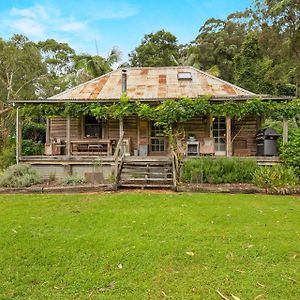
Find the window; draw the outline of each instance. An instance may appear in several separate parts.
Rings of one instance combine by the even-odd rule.
[[[97,120],[95,117],[91,116],[85,116],[84,123],[84,135],[85,137],[98,138],[102,138],[102,124],[101,120]]]

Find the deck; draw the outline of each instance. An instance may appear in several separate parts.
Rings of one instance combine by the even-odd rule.
[[[96,163],[114,163],[114,156],[110,155],[99,156],[97,155],[76,155],[68,156],[64,155],[48,156],[42,155],[40,156],[22,156],[20,159],[21,162],[26,162],[32,164],[64,164],[62,165],[71,164],[87,164],[92,165]],[[247,156],[243,157],[239,156],[237,157],[233,156],[228,158],[229,159],[233,158],[246,159],[251,159],[256,160],[259,165],[274,165],[280,163],[280,160],[278,156]],[[141,161],[150,160],[154,161],[161,160],[165,160],[169,158],[169,156],[127,156],[126,159],[128,161]],[[188,156],[183,159],[196,159],[201,156]],[[218,158],[220,156],[209,156],[209,158],[214,159]]]

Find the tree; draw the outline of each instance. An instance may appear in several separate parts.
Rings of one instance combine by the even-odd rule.
[[[246,10],[245,12],[232,14],[225,20],[212,18],[207,20],[204,25],[200,28],[199,33],[195,40],[191,42],[189,49],[186,52],[186,57],[183,59],[185,64],[194,66],[203,70],[218,69],[220,77],[225,80],[229,81],[233,81],[233,58],[240,50],[243,41],[248,31],[253,25],[251,21],[251,17],[252,11]]]
[[[23,98],[35,98],[36,95],[34,83],[46,72],[45,66],[42,62],[41,56],[39,50],[34,43],[28,40],[25,36],[19,35],[15,35],[7,42],[1,39],[0,42],[0,88],[1,92],[2,106],[6,105],[8,100]]]
[[[173,66],[178,65],[179,55],[179,47],[177,39],[174,35],[169,32],[161,30],[155,33],[146,34],[143,39],[141,43],[134,51],[129,54],[129,62],[131,66],[136,67],[166,66]]]
[[[119,62],[121,58],[121,54],[120,50],[116,47],[114,47],[109,54],[107,58],[104,58],[98,55],[94,56],[87,54],[76,55],[74,59],[75,63],[75,67],[77,76],[76,82],[79,83],[84,82],[93,78],[98,77],[113,70],[112,67],[115,63]]]
[[[271,94],[274,92],[274,88],[269,80],[266,80],[267,73],[271,70],[273,61],[263,56],[258,42],[258,34],[255,32],[250,32],[247,36],[242,45],[240,53],[235,56],[234,61],[234,79],[236,84],[244,88],[256,93],[260,93]]]
[[[296,84],[296,96],[299,97],[300,95],[299,91],[300,75],[300,4],[299,0],[265,0],[270,14],[274,23],[274,25],[281,34],[288,42],[288,47],[290,51],[290,57],[291,61],[293,61],[295,66],[294,71],[294,80]]]
[[[47,39],[47,40],[39,42],[37,44],[40,50],[43,60],[43,61],[47,68],[47,76],[44,76],[39,82],[37,89],[38,97],[42,98],[46,98],[63,91],[68,88],[72,87],[74,85],[69,75],[74,72],[74,63],[75,51],[66,43],[60,43],[53,39]]]

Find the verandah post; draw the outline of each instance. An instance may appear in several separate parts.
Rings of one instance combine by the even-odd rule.
[[[71,119],[70,115],[67,116],[66,129],[66,152],[67,156],[71,156],[71,148],[70,137],[71,123]]]
[[[226,116],[226,155],[227,157],[231,157],[232,155],[232,147],[231,130],[231,118],[228,116]]]
[[[46,143],[48,143],[49,145],[50,141],[50,120],[48,117],[46,120]]]
[[[20,107],[17,107],[16,114],[16,163],[19,164],[22,154],[22,119],[20,115],[19,108]]]

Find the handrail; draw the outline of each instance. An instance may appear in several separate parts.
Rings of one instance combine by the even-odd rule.
[[[116,159],[119,155],[119,151],[120,151],[124,136],[124,131],[122,131],[118,142],[116,147],[114,155],[114,159]]]
[[[122,148],[121,148],[123,141],[124,135],[124,131],[122,131],[118,142],[116,147],[114,155],[115,167],[115,183],[117,187],[119,181],[120,175],[121,170],[125,155],[124,150],[123,148],[123,152],[121,150],[121,156],[119,156],[120,151]],[[120,161],[120,165],[119,162],[119,158],[121,158]]]

